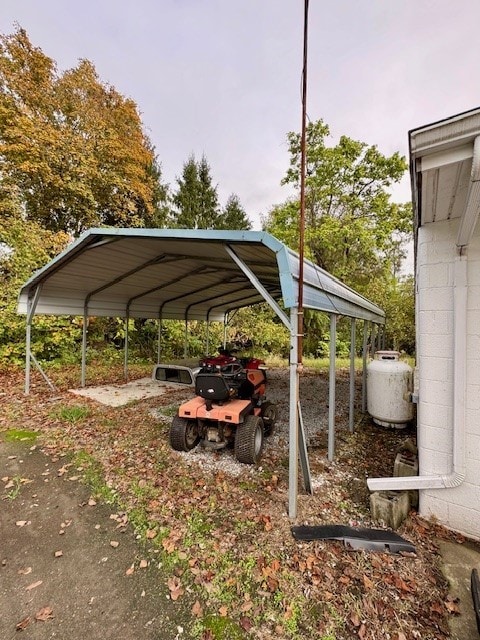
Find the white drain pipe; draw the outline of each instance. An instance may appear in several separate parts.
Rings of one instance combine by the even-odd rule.
[[[367,480],[368,488],[372,491],[438,489],[459,487],[465,479],[465,423],[466,389],[467,331],[468,273],[467,248],[473,234],[480,210],[480,137],[476,137],[474,145],[471,179],[465,212],[462,217],[457,237],[457,253],[454,266],[454,339],[453,368],[453,421],[452,472],[446,475],[379,478],[371,478]]]

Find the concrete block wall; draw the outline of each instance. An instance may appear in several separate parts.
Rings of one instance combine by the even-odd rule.
[[[453,418],[453,335],[454,321],[453,308],[455,245],[458,227],[458,220],[426,224],[418,230],[416,295],[417,370],[419,386],[418,423],[419,471],[420,475],[446,475],[452,472]],[[467,325],[467,380],[465,449],[466,463],[466,480],[461,486],[451,489],[420,491],[420,513],[426,517],[433,516],[450,528],[480,540],[480,223],[468,251],[468,279],[469,283]]]

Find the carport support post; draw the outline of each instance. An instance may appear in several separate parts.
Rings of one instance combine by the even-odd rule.
[[[162,323],[162,315],[161,312],[158,321],[158,329],[157,350],[157,364],[160,364],[161,358],[161,347]]]
[[[349,396],[349,429],[353,434],[354,428],[354,412],[355,390],[355,363],[356,341],[356,325],[355,318],[351,318],[351,334],[350,357],[350,381]]]
[[[226,349],[227,341],[227,337],[228,317],[228,312],[224,317],[224,329],[223,344],[223,348]]]
[[[186,360],[188,357],[188,319],[186,314],[185,316],[185,325],[184,344],[184,359]]]
[[[86,361],[87,339],[88,310],[86,306],[84,308],[83,322],[82,333],[82,350],[81,373],[81,388],[85,387],[86,383]]]
[[[330,357],[329,380],[329,403],[328,426],[328,460],[332,461],[334,457],[335,443],[335,397],[336,367],[336,321],[337,319],[335,314],[330,314]]]
[[[25,383],[25,395],[29,395],[30,390],[31,358],[32,358],[31,347],[31,327],[33,318],[41,291],[41,284],[35,290],[32,298],[29,297],[27,301],[26,334],[26,350]]]
[[[290,381],[289,404],[289,517],[294,520],[297,516],[298,476],[298,455],[299,451],[298,440],[298,406],[299,394],[298,390],[299,384],[298,359],[298,320],[297,307],[292,307],[290,314]]]
[[[363,328],[363,338],[362,361],[362,413],[366,413],[367,404],[366,389],[367,363],[367,354],[368,336],[369,322],[365,320]]]
[[[128,360],[129,326],[129,310],[127,309],[125,320],[125,335],[124,358],[124,375],[125,381],[128,381]]]

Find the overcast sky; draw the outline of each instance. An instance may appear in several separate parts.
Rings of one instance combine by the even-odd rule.
[[[25,28],[33,44],[56,61],[61,71],[71,68],[83,57],[93,62],[101,78],[138,104],[146,130],[156,148],[165,180],[173,187],[186,159],[193,153],[199,159],[205,153],[223,205],[231,192],[237,193],[256,229],[260,226],[260,215],[288,197],[289,190],[279,185],[289,163],[285,133],[301,128],[301,77],[304,0],[0,0],[0,32],[12,33],[15,21]],[[378,147],[385,154],[408,152],[408,130],[480,105],[480,37],[480,0],[310,0],[308,113],[310,120],[324,119],[331,127],[333,144],[342,134]],[[407,177],[393,195],[396,201],[410,200],[409,182]]]

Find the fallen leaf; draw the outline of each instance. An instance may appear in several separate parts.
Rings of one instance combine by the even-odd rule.
[[[193,606],[191,610],[191,612],[194,616],[198,617],[202,617],[203,615],[203,610],[201,605],[199,601],[197,600]]]
[[[35,615],[35,619],[39,621],[45,621],[54,617],[53,613],[53,609],[50,607],[46,606],[39,610]]]
[[[367,630],[365,624],[362,623],[360,628],[358,631],[358,635],[361,640],[362,640],[365,638]]]
[[[180,579],[176,576],[173,576],[167,580],[167,585],[170,591],[170,596],[173,601],[179,600],[177,599],[185,593],[181,585]]]
[[[352,623],[354,627],[359,627],[361,623],[361,621],[357,613],[355,612],[353,612],[350,616],[350,620]]]
[[[139,567],[142,568],[147,568],[148,566],[148,561],[144,559],[142,559],[139,564]]]
[[[26,567],[18,570],[18,574],[25,575],[27,575],[31,573],[32,571],[32,567]]]
[[[458,598],[454,598],[451,596],[447,596],[447,598],[445,602],[445,606],[449,613],[450,613],[454,615],[460,615],[460,609],[458,603]]]
[[[251,629],[253,625],[252,621],[248,618],[246,617],[242,617],[240,620],[240,625],[244,631],[249,632]]]
[[[63,551],[59,550],[57,551],[56,551],[54,555],[56,558],[64,556],[63,555]]]
[[[120,543],[117,541],[112,540],[111,542],[110,540],[110,546],[114,548],[117,548],[118,547]]]
[[[95,499],[91,498],[89,499],[87,504],[90,506],[95,506],[97,503]]]
[[[32,583],[25,588],[25,590],[29,591],[37,587],[43,583],[43,581],[41,580],[35,581],[37,582]]]
[[[370,579],[365,575],[363,575],[363,582],[366,589],[372,589],[374,585],[373,581]]]
[[[222,617],[226,617],[228,614],[228,608],[224,605],[219,608],[219,612]]]
[[[157,533],[157,531],[153,529],[148,529],[146,532],[146,538],[148,539],[152,539],[156,537]]]
[[[24,520],[20,520],[15,522],[16,526],[21,527],[26,526],[24,525],[30,524],[30,521]]]
[[[134,564],[132,564],[126,571],[126,575],[131,575],[133,574],[135,569]]]
[[[23,630],[30,624],[31,620],[30,616],[26,616],[25,618],[18,623],[17,622],[16,629],[22,631]]]

